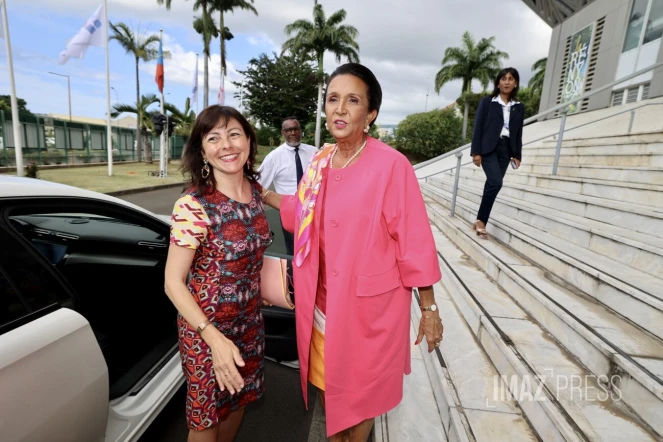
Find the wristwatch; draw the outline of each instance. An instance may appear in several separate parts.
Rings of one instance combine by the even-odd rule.
[[[436,304],[431,304],[431,305],[426,307],[420,306],[421,311],[437,311],[437,309],[438,309]]]

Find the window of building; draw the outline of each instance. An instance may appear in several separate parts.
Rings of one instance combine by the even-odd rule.
[[[642,45],[658,40],[663,36],[663,0],[633,0],[632,9],[629,18],[622,52],[627,52],[637,48]]]
[[[639,101],[646,100],[649,96],[649,91],[650,83],[641,84],[632,86],[627,88],[615,91],[614,90],[612,94],[611,105],[615,106],[632,103]]]
[[[644,22],[647,11],[649,0],[634,0],[633,3],[631,13],[629,17],[623,51],[624,52],[637,48],[640,44]]]
[[[663,35],[663,0],[652,0],[652,3],[647,21],[647,25],[644,37],[643,44],[651,42],[661,38]]]

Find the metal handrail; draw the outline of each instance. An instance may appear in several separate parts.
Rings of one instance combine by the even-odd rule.
[[[636,110],[646,107],[659,105],[663,106],[663,102],[659,102],[655,103],[645,103],[632,108],[628,109],[588,122],[573,127],[568,129],[564,129],[564,134],[573,130],[581,128],[617,116],[630,112],[631,116],[627,133],[631,133],[634,121]],[[453,166],[442,170],[434,172],[428,175],[417,177],[419,179],[424,179],[447,172],[456,168],[458,166]],[[556,132],[549,134],[537,139],[529,141],[523,145],[523,147],[543,140],[559,134],[557,130]],[[467,165],[472,164],[472,160],[464,163],[460,167]]]
[[[553,107],[536,115],[524,120],[524,125],[528,124],[537,120],[542,117],[558,111],[559,110],[567,110],[569,106],[613,87],[619,84],[637,77],[643,74],[663,66],[663,62],[660,62],[642,69],[613,82],[596,89],[583,94],[579,97]],[[465,150],[471,147],[471,142],[452,150],[441,155],[421,163],[417,164],[414,168],[419,169],[438,161],[449,157]]]
[[[612,88],[617,85],[630,80],[648,72],[663,66],[663,62],[659,62],[646,68],[639,70],[620,79],[584,94],[565,103],[560,104],[529,118],[523,121],[525,125],[538,120],[542,117],[557,111],[561,110],[562,114],[553,165],[552,175],[556,175],[557,172],[568,110],[570,105],[579,102],[599,93]],[[450,215],[455,217],[455,209],[461,164],[461,160],[464,151],[471,147],[471,142],[451,151],[417,165],[413,168],[420,169],[453,155],[457,156],[456,173],[452,197]],[[631,130],[634,117],[634,113],[637,108],[627,110],[632,111],[632,115],[629,125],[629,134]],[[438,171],[425,177],[418,177],[418,179],[425,179],[431,176],[440,174],[453,168],[442,171]],[[591,122],[594,123],[620,114],[616,113]],[[527,142],[528,145],[542,139]],[[578,126],[568,130],[572,130],[583,126]],[[541,139],[550,137],[553,135],[548,135]]]

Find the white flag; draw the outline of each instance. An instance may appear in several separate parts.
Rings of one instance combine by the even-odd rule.
[[[70,40],[65,49],[59,54],[59,63],[64,64],[71,58],[77,58],[82,60],[89,46],[106,47],[106,42],[104,36],[104,31],[103,26],[107,26],[104,13],[103,3],[97,9],[74,37]]]
[[[192,87],[191,92],[191,104],[199,102],[198,101],[198,56],[196,60],[195,70],[194,74]]]

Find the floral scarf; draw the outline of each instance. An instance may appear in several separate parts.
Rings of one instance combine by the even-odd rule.
[[[295,237],[295,251],[294,262],[297,267],[301,267],[305,259],[308,255],[310,251],[315,207],[322,184],[322,176],[324,168],[328,166],[330,160],[334,150],[335,144],[327,144],[314,155],[303,176],[296,195],[296,214],[300,217],[301,223]]]

